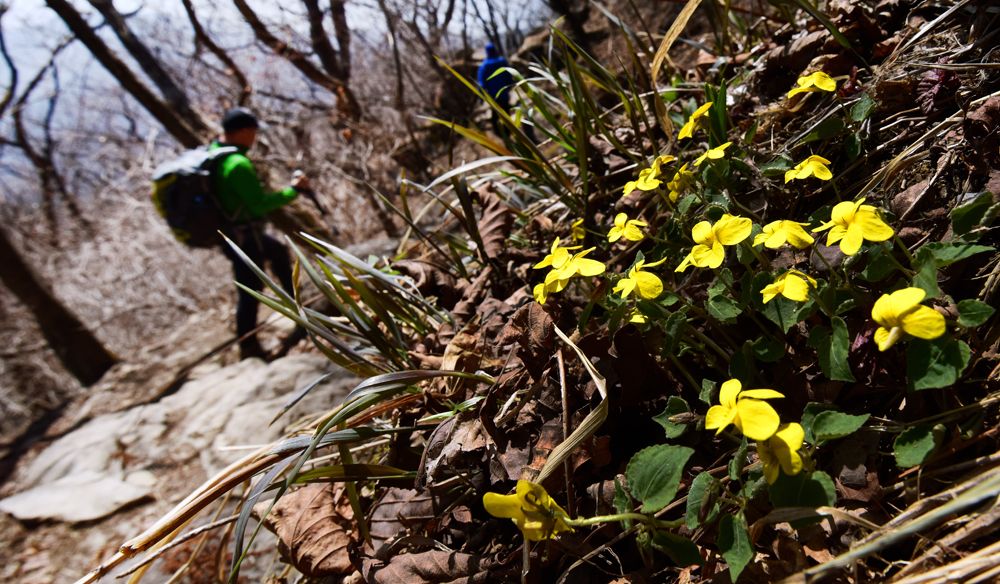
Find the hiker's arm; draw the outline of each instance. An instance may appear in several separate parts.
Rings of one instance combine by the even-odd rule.
[[[287,204],[299,194],[294,188],[290,187],[277,191],[269,192],[264,190],[252,164],[248,159],[244,159],[233,166],[228,173],[228,179],[239,194],[248,213],[255,218],[261,218],[270,212]]]

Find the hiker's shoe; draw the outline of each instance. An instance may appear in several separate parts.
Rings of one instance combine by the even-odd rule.
[[[240,343],[240,360],[244,360],[250,358],[260,358],[266,362],[270,360],[269,355],[267,352],[256,339],[253,339]]]

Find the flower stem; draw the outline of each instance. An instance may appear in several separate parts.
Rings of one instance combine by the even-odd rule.
[[[675,528],[681,526],[684,522],[683,518],[667,521],[657,519],[641,513],[626,512],[622,513],[584,518],[571,519],[567,518],[564,520],[566,524],[575,527],[582,527],[614,522],[630,520],[642,523],[652,527],[667,529]]]

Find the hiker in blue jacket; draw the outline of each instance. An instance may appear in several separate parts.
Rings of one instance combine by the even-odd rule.
[[[478,69],[477,76],[478,84],[510,115],[512,108],[510,90],[515,84],[514,76],[509,72],[510,66],[504,55],[503,57],[492,43],[487,43],[486,48],[486,57]],[[499,115],[494,109],[491,113],[491,121],[494,132],[499,136],[506,137],[507,132],[500,122]],[[530,125],[525,124],[522,128],[531,140],[534,141]]]

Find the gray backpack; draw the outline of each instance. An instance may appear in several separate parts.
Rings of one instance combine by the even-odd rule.
[[[186,151],[176,158],[157,167],[152,176],[152,200],[160,215],[165,218],[176,239],[188,246],[198,248],[213,247],[222,242],[217,232],[232,222],[221,207],[214,191],[214,173],[217,166],[226,156],[238,152],[238,148],[226,146],[210,150],[206,146]]]

